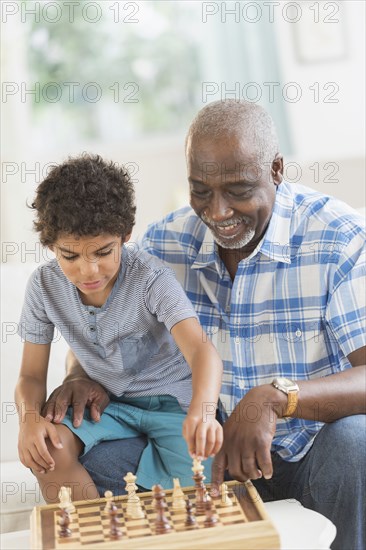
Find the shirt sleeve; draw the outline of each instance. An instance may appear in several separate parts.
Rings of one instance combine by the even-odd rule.
[[[326,311],[326,319],[331,329],[345,356],[366,345],[366,311],[365,302],[366,290],[365,286],[366,276],[365,250],[364,241],[360,235],[350,242],[341,255],[333,276],[333,289],[330,294]]]
[[[186,295],[182,287],[176,279],[172,270],[168,268],[155,272],[149,279],[146,289],[146,305],[149,311],[156,316],[159,322],[163,322],[169,331],[179,322],[188,318],[194,318],[199,319],[190,301]]]
[[[37,344],[48,344],[52,342],[54,333],[54,325],[48,318],[44,305],[44,301],[40,282],[41,274],[41,268],[37,268],[32,274],[28,281],[25,294],[25,298],[23,306],[18,329],[18,333],[21,337],[22,341],[26,341]]]

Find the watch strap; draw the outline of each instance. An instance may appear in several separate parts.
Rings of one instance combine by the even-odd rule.
[[[294,391],[290,391],[287,393],[288,401],[286,409],[283,414],[284,417],[288,417],[292,415],[295,411],[297,407],[298,403],[298,391],[296,390]]]

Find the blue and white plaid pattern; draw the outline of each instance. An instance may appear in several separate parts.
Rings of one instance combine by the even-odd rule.
[[[228,415],[249,389],[260,384],[270,383],[275,376],[283,376],[297,380],[327,376],[351,367],[347,357],[350,353],[366,345],[365,328],[365,236],[364,221],[356,212],[340,201],[299,185],[291,185],[284,182],[278,187],[273,214],[264,237],[254,252],[239,263],[237,274],[233,283],[221,260],[210,232],[189,207],[178,210],[160,222],[150,226],[143,239],[144,248],[164,261],[173,268],[198,314],[201,323],[214,342],[224,362],[224,374],[221,396],[222,408]],[[316,421],[316,409],[313,421],[300,419],[279,420],[272,450],[277,451],[284,460],[296,461],[306,454],[322,424]],[[266,414],[253,406],[247,414]]]

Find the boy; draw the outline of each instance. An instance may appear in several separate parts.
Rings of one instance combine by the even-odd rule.
[[[173,486],[172,477],[180,477],[182,485],[191,484],[191,456],[206,458],[217,453],[222,443],[222,428],[214,417],[221,383],[222,363],[214,347],[203,333],[191,304],[169,268],[146,253],[125,245],[131,234],[135,218],[134,191],[128,173],[114,164],[105,162],[98,156],[82,155],[53,168],[38,188],[33,208],[36,212],[35,228],[40,234],[41,243],[55,253],[56,258],[35,270],[28,283],[19,331],[24,341],[24,351],[16,395],[20,419],[19,448],[20,461],[35,473],[46,502],[56,502],[60,485],[71,486],[73,500],[99,497],[98,492],[90,476],[77,459],[102,440],[129,438],[145,432],[149,442],[142,455],[137,473],[139,485],[150,488],[158,482],[166,488]],[[111,401],[97,424],[86,415],[80,427],[74,428],[69,414],[59,426],[47,421],[40,412],[46,397],[46,382],[50,349],[55,326],[59,330],[90,377],[103,384],[110,393]]]

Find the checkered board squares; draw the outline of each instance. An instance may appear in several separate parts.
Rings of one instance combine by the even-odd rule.
[[[81,506],[76,507],[76,511],[70,515],[71,521],[69,527],[72,533],[72,537],[64,538],[59,538],[58,512],[54,511],[54,522],[55,530],[54,537],[57,542],[58,547],[66,549],[66,547],[72,548],[73,544],[82,546],[102,543],[111,540],[109,535],[110,527],[109,515],[104,512],[105,502],[104,501],[93,505]],[[122,533],[122,538],[133,538],[150,536],[156,534],[154,525],[156,514],[152,498],[141,497],[141,505],[146,518],[136,519],[127,518],[126,513],[127,502],[118,501],[117,496],[115,502],[118,510],[119,528]],[[213,507],[218,520],[218,525],[225,525],[239,523],[244,523],[248,521],[234,494],[229,491],[229,496],[233,502],[233,507],[222,507],[220,497],[212,499]],[[167,506],[165,513],[173,532],[185,531],[192,528],[185,526],[186,510],[173,510],[171,495],[166,498]],[[197,528],[204,528],[205,515],[196,516]],[[190,498],[195,513],[195,493],[193,489],[186,497]]]
[[[31,518],[31,548],[39,550],[100,550],[104,549],[137,550],[151,549],[160,550],[185,550],[189,548],[209,550],[260,549],[270,549],[279,548],[279,537],[267,516],[262,502],[253,485],[249,481],[242,485],[235,482],[228,482],[229,496],[233,503],[230,507],[223,506],[220,496],[212,499],[212,509],[218,520],[215,527],[204,527],[205,515],[195,515],[195,487],[182,487],[185,498],[190,498],[197,525],[192,527],[185,526],[186,511],[173,509],[172,490],[165,490],[167,507],[164,512],[171,527],[168,533],[157,535],[155,531],[155,512],[152,492],[138,493],[145,517],[141,519],[132,519],[127,517],[127,496],[116,496],[113,500],[116,506],[119,522],[118,527],[122,533],[121,540],[112,540],[110,536],[110,516],[104,511],[106,499],[74,502],[75,510],[70,516],[71,537],[60,538],[59,511],[58,505],[41,506],[34,508]]]

